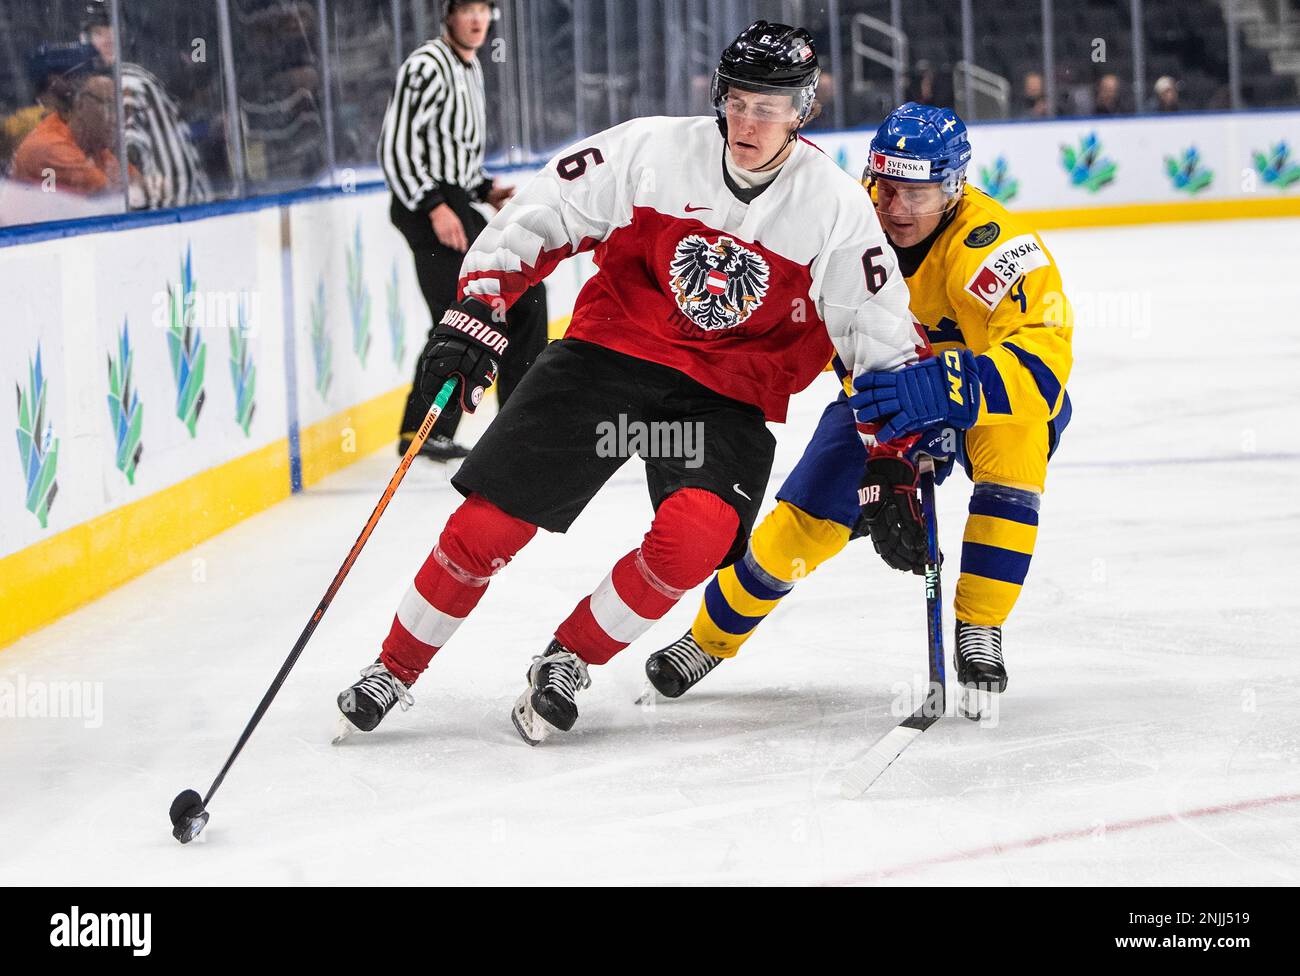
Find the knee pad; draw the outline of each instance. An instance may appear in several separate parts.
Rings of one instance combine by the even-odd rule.
[[[516,553],[534,537],[538,526],[512,516],[477,494],[471,494],[449,518],[439,539],[438,550],[449,564],[448,569],[483,582],[507,565]]]
[[[779,501],[776,507],[764,518],[750,539],[750,553],[758,566],[769,575],[783,582],[793,582],[807,576],[823,563],[840,552],[849,541],[850,529],[844,525],[811,515],[789,502]]]
[[[686,591],[704,581],[725,558],[735,540],[740,518],[733,507],[712,492],[695,488],[685,488],[672,493],[660,504],[651,527],[642,542],[641,555],[646,566],[666,587]]]

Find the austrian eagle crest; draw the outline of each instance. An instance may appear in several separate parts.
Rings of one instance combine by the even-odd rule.
[[[723,236],[712,242],[698,235],[690,235],[679,241],[670,268],[670,282],[678,305],[683,313],[706,332],[733,328],[743,323],[760,306],[768,288],[769,266],[761,255],[748,249],[729,237]]]

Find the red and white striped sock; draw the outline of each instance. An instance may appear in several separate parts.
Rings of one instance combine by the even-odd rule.
[[[384,645],[381,660],[385,667],[406,684],[411,684],[425,670],[435,653],[448,641],[482,597],[491,578],[535,535],[538,527],[509,515],[479,496],[472,495],[451,515],[438,541],[400,603]]]
[[[701,489],[689,488],[675,492],[662,502],[640,548],[623,556],[591,595],[584,598],[555,632],[555,639],[589,664],[603,664],[647,630],[690,589],[707,579],[731,548],[739,523],[737,512],[717,495]]]

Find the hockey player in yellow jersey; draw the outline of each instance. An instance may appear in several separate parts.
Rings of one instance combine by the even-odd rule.
[[[1072,316],[1058,270],[1039,236],[993,199],[964,182],[971,151],[963,122],[949,110],[908,103],[891,112],[873,139],[864,179],[909,288],[911,313],[924,328],[936,357],[898,371],[843,378],[845,391],[825,412],[799,463],[777,493],[778,503],[754,531],[744,557],[712,578],[690,632],[648,658],[646,673],[660,694],[676,698],[737,651],[797,582],[842,550],[851,538],[869,535],[882,558],[893,568],[922,574],[926,540],[917,493],[916,459],[923,453],[935,457],[938,481],[959,461],[973,482],[954,604],[956,631],[954,661],[967,715],[976,717],[984,704],[970,699],[1007,689],[1001,631],[1023,587],[1035,545],[1048,462],[1071,415],[1065,387],[1072,365]],[[909,432],[917,437],[904,455],[864,450],[858,432],[862,423],[883,424],[876,437],[883,442]],[[869,280],[881,274],[869,251],[862,262]]]

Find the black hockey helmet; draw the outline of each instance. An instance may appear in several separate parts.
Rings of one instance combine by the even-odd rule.
[[[476,2],[486,2],[491,11],[491,17],[492,21],[498,20],[500,16],[500,11],[495,0],[447,0],[444,4],[443,17],[444,21],[451,16],[458,7],[470,4]]]
[[[820,71],[812,36],[804,29],[760,20],[743,30],[723,52],[713,78],[711,98],[724,138],[726,134],[724,98],[731,87],[762,93],[787,94],[794,100],[798,121],[790,137],[810,117]]]
[[[94,27],[106,27],[111,26],[111,15],[105,0],[90,0],[84,6],[80,26],[82,32],[88,31]]]

